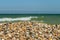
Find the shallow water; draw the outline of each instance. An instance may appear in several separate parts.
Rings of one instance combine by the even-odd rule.
[[[7,21],[19,21],[20,20],[25,21],[26,19],[26,21],[30,20],[33,21],[31,20],[39,21],[51,24],[60,24],[60,14],[0,14],[0,22]]]

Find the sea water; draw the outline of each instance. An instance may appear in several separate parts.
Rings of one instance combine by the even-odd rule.
[[[14,21],[38,21],[51,24],[60,24],[60,14],[0,14],[0,22],[9,21],[7,22]]]

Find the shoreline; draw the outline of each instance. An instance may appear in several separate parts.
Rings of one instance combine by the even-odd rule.
[[[60,23],[56,24],[57,23],[49,23],[42,21],[44,20],[38,21],[34,20],[30,21],[32,20],[27,21],[23,21],[21,20],[19,21],[8,21],[0,22],[0,24],[4,24],[11,23],[22,22],[34,22],[43,23],[53,25],[60,25]]]

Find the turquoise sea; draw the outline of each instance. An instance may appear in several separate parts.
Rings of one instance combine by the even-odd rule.
[[[9,22],[14,21],[38,21],[50,24],[60,24],[60,14],[0,14],[0,22],[4,22],[5,21]]]

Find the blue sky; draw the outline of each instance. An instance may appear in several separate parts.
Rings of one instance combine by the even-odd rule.
[[[60,13],[60,0],[0,0],[0,13],[16,13],[27,12],[31,13],[29,12],[37,12],[42,13],[40,12],[46,13],[44,12],[49,13]]]

